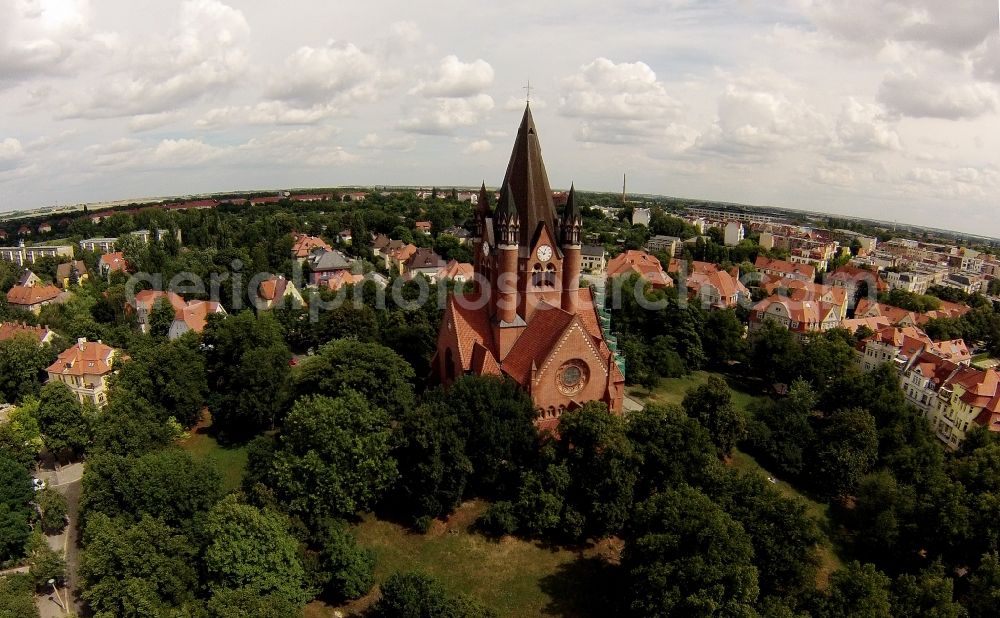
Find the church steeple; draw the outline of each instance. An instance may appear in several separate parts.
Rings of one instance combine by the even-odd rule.
[[[507,187],[517,206],[520,217],[519,245],[528,246],[540,222],[545,224],[553,238],[558,232],[558,221],[550,187],[541,153],[540,145],[529,105],[526,105],[513,148],[502,186]]]

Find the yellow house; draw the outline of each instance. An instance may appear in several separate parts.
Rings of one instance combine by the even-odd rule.
[[[58,264],[56,272],[56,282],[62,289],[66,290],[71,287],[75,271],[76,285],[83,285],[89,278],[89,273],[83,261],[79,260]]]
[[[81,403],[89,402],[102,408],[107,402],[106,395],[107,379],[112,373],[112,365],[117,360],[127,360],[127,356],[120,351],[104,344],[100,341],[90,343],[84,338],[79,338],[77,343],[60,354],[55,362],[47,368],[49,381],[59,381],[67,385]]]
[[[931,425],[938,437],[952,448],[957,448],[965,438],[967,431],[977,425],[986,427],[991,431],[1000,431],[1000,373],[992,368],[985,371],[964,366],[957,371],[938,389],[936,401],[930,411]]]

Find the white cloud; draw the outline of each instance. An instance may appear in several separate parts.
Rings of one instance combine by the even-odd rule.
[[[949,83],[939,78],[921,78],[911,72],[901,74],[891,73],[885,77],[878,91],[878,100],[891,111],[907,116],[952,119],[963,119],[974,118],[997,111],[999,101],[996,87],[984,83],[973,83],[961,84]]]
[[[273,75],[264,93],[267,98],[290,102],[299,107],[310,108],[318,104],[341,103],[352,101],[371,101],[376,99],[383,79],[376,59],[352,43],[332,41],[320,48],[302,46],[286,59],[282,68]]]
[[[24,149],[21,143],[18,139],[9,137],[0,141],[0,171],[9,170],[18,167],[24,156]]]
[[[33,75],[64,73],[72,67],[92,41],[89,32],[89,3],[85,0],[0,0],[0,15],[4,16],[0,24],[0,86],[6,81],[17,81]]]
[[[606,58],[600,57],[581,67],[577,73],[561,80],[562,93],[559,100],[559,114],[581,120],[574,135],[579,141],[615,144],[624,144],[656,141],[677,136],[679,132],[673,120],[679,118],[683,109],[681,103],[668,94],[665,84],[657,80],[655,72],[643,62],[627,63],[616,63]]]
[[[810,178],[815,182],[822,184],[845,188],[852,187],[855,183],[855,177],[851,168],[845,165],[839,164],[828,164],[818,166],[814,168]]]
[[[432,81],[420,81],[409,93],[430,97],[471,97],[483,93],[493,84],[494,76],[494,70],[489,63],[481,59],[468,63],[463,62],[454,55],[449,55],[442,59]]]
[[[397,127],[402,130],[410,132],[432,135],[449,135],[454,134],[455,130],[462,127],[475,126],[494,106],[494,101],[489,95],[482,94],[467,98],[438,98],[428,105],[419,108],[407,117],[397,122]]]
[[[525,98],[520,98],[513,96],[509,96],[501,108],[505,111],[514,112],[520,112],[525,108],[526,102]],[[533,96],[530,101],[531,108],[534,110],[543,110],[547,108],[548,104],[546,100],[537,98]]]
[[[410,135],[387,138],[383,138],[376,133],[367,133],[358,143],[359,147],[367,149],[394,150],[405,152],[413,150],[416,145],[416,139]]]
[[[170,38],[156,37],[124,53],[125,62],[111,78],[99,80],[82,94],[73,96],[61,108],[57,116],[63,118],[106,118],[159,113],[174,110],[184,104],[229,87],[247,71],[248,63],[245,47],[249,40],[250,28],[242,12],[215,0],[187,0],[181,4],[178,25]]]
[[[980,80],[989,81],[1000,83],[1000,34],[996,36],[989,37],[985,43],[972,54],[973,71],[973,75]]]
[[[862,103],[851,97],[845,103],[835,123],[835,132],[834,149],[847,151],[851,153],[869,153],[879,151],[897,151],[902,149],[901,140],[895,128],[890,124],[886,111],[879,105]]]
[[[769,159],[779,156],[787,149],[793,147],[804,148],[819,145],[828,139],[829,131],[828,123],[824,117],[805,101],[792,99],[781,92],[752,89],[744,85],[730,84],[719,98],[717,120],[697,141],[695,149],[738,158]]]
[[[134,116],[129,120],[128,125],[129,130],[133,132],[141,132],[156,129],[172,123],[178,120],[183,115],[177,112],[161,112],[153,114],[143,114]]]
[[[492,151],[494,147],[490,141],[484,139],[474,141],[468,144],[462,151],[463,154],[470,155],[480,154]]]
[[[901,186],[909,192],[925,195],[929,193],[942,198],[987,198],[995,196],[997,188],[1000,187],[1000,172],[995,168],[962,167],[947,169],[924,167],[915,167],[905,172],[902,178],[904,182]]]

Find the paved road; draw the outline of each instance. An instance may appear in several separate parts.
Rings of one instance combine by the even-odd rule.
[[[69,522],[63,533],[47,537],[50,547],[64,553],[67,569],[66,586],[57,591],[63,603],[68,603],[77,614],[82,613],[82,604],[77,597],[78,585],[79,547],[78,521],[79,507],[82,488],[81,480],[84,468],[84,463],[74,463],[55,470],[41,470],[35,476],[46,481],[48,485],[66,496],[67,500]],[[57,601],[54,594],[36,598],[36,602],[42,618],[55,618],[64,616],[65,612]]]

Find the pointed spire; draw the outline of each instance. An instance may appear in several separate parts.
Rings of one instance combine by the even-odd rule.
[[[507,186],[515,199],[520,215],[520,230],[519,243],[523,245],[529,244],[539,222],[544,222],[552,235],[558,232],[558,220],[536,130],[531,113],[530,106],[526,105],[517,134],[502,186]]]
[[[564,207],[560,226],[561,236],[561,241],[564,246],[579,245],[582,226],[582,215],[579,207],[576,203],[575,196],[575,186],[571,183],[571,188],[568,194],[566,203]]]
[[[485,187],[485,181],[483,181],[479,192],[477,204],[477,210],[486,213],[488,217],[490,213],[490,206],[489,202],[490,198],[490,194]]]
[[[510,186],[505,184],[502,188],[500,198],[494,218],[496,229],[496,236],[498,244],[513,245],[518,245],[518,234],[520,227],[520,215],[513,195]]]

